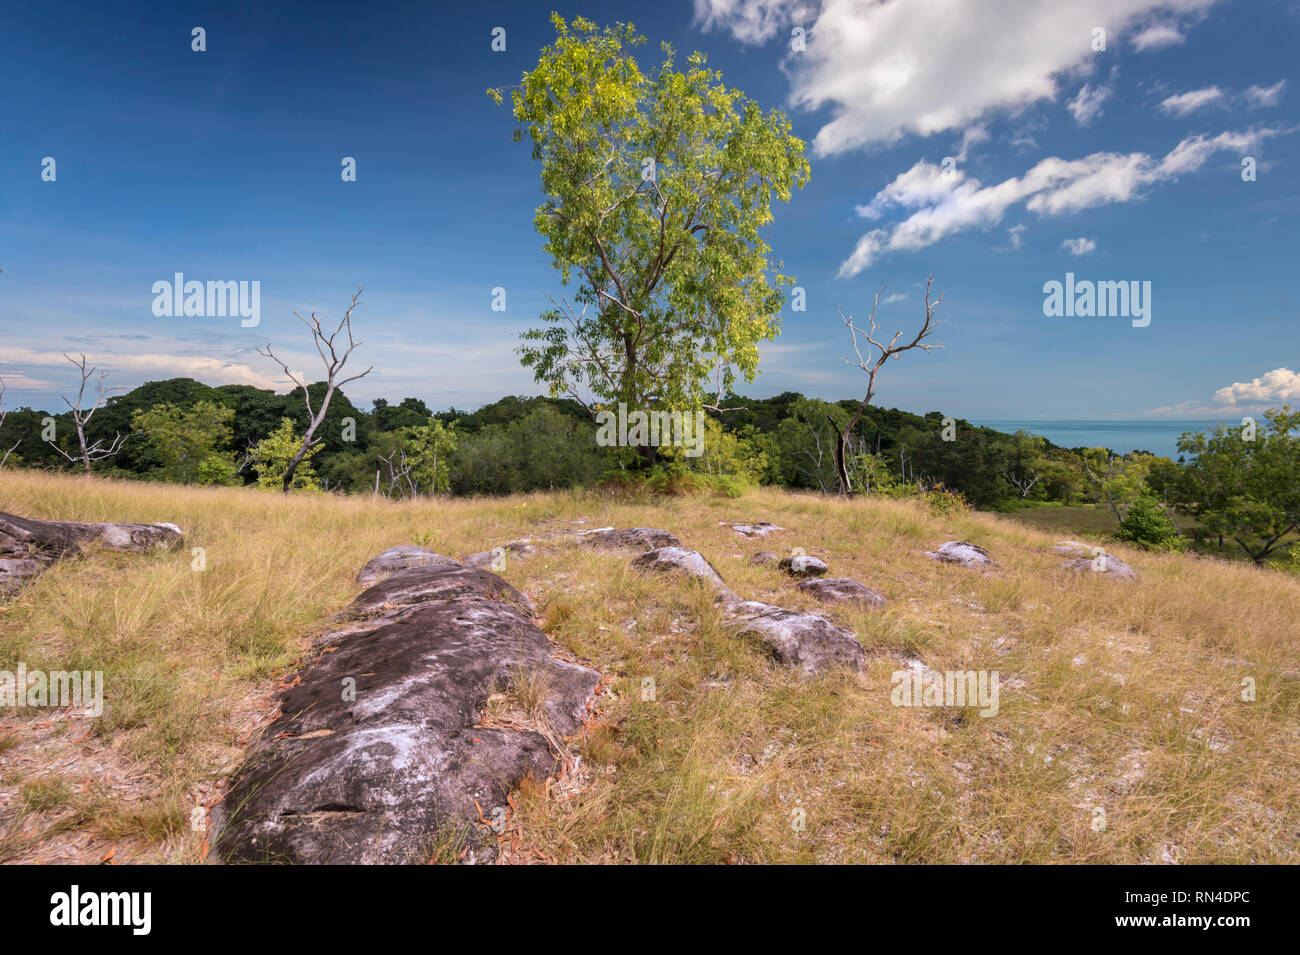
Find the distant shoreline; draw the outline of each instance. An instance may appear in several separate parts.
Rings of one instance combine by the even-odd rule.
[[[1235,423],[1223,420],[1163,420],[1017,419],[969,419],[971,423],[1009,434],[1021,430],[1043,437],[1060,447],[1106,447],[1118,453],[1142,450],[1174,459],[1178,458],[1177,442],[1182,433],[1193,431],[1207,431],[1222,423]]]

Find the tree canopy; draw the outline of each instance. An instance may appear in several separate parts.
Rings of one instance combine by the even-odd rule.
[[[663,44],[664,62],[647,77],[630,52],[645,40],[627,23],[601,29],[582,17],[569,24],[555,14],[556,39],[510,96],[519,139],[526,133],[539,160],[545,201],[536,211],[535,226],[564,284],[577,283],[571,299],[542,314],[547,326],[525,332],[520,359],[555,396],[589,390],[601,402],[690,410],[700,408],[715,369],[722,392],[730,392],[736,370],[752,381],[758,362],[757,343],[776,336],[784,297],[779,289],[793,281],[773,268],[760,229],[772,220],[772,196],[784,201],[810,178],[804,147],[781,112],[766,112],[707,66],[704,54],[693,53],[679,71],[671,45]],[[498,103],[502,91],[489,90]]]

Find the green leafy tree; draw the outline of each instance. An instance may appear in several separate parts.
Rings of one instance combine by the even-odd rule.
[[[645,41],[628,23],[602,29],[580,17],[570,25],[554,14],[557,37],[510,95],[518,140],[526,132],[539,161],[545,201],[536,211],[535,226],[564,284],[577,283],[572,302],[561,302],[541,316],[548,326],[524,333],[520,360],[557,396],[587,388],[602,402],[691,412],[704,406],[707,381],[716,368],[719,396],[731,392],[735,369],[752,382],[758,363],[758,342],[776,337],[783,298],[780,288],[794,281],[774,271],[759,230],[772,220],[772,195],[784,201],[810,178],[804,145],[781,112],[765,112],[738,90],[728,88],[699,52],[688,57],[685,71],[677,70],[671,45],[663,44],[664,62],[650,77],[642,73],[630,50]],[[656,449],[641,448],[642,463],[653,464]],[[500,104],[501,90],[488,92]]]
[[[1248,428],[1231,428],[1221,425],[1213,431],[1184,434],[1178,449],[1193,458],[1176,490],[1178,500],[1185,509],[1196,516],[1206,530],[1232,538],[1258,565],[1280,545],[1286,535],[1300,525],[1300,412],[1285,407],[1264,412],[1265,424],[1252,434]]]
[[[773,465],[777,482],[787,486],[813,488],[826,493],[837,487],[835,447],[848,414],[841,408],[823,401],[800,396],[789,405],[789,414],[774,426],[772,446],[777,460]]]
[[[701,453],[696,456],[687,456],[685,447],[669,447],[660,449],[664,456],[690,470],[698,471],[717,477],[738,478],[744,485],[758,485],[768,469],[768,458],[764,444],[752,435],[747,436],[725,429],[721,423],[711,416],[704,414]]]
[[[594,483],[602,473],[615,465],[617,449],[600,447],[596,442],[596,429],[590,421],[580,421],[547,405],[540,405],[520,419],[503,424],[490,424],[475,433],[457,433],[457,446],[449,460],[451,488],[456,494],[507,494],[534,490],[576,487]]]
[[[1084,469],[1089,481],[1089,490],[1093,499],[1110,509],[1118,521],[1122,522],[1128,509],[1140,496],[1154,457],[1144,453],[1134,453],[1126,455],[1116,455],[1104,448],[1090,448],[1082,453]]]
[[[148,448],[150,457],[158,464],[150,473],[166,481],[185,484],[204,483],[227,483],[221,477],[234,475],[233,463],[226,472],[220,468],[219,460],[229,457],[225,450],[230,442],[234,409],[215,401],[202,400],[187,408],[165,403],[134,411],[131,421],[133,434]]]
[[[303,439],[295,433],[292,420],[283,417],[278,427],[254,446],[251,452],[251,461],[257,473],[258,486],[266,489],[293,490],[321,490],[321,486],[310,460],[320,449],[320,444],[307,448],[302,455]],[[289,476],[290,466],[293,465],[293,474]]]
[[[423,494],[437,494],[446,492],[450,487],[449,455],[456,449],[457,441],[454,429],[433,418],[429,418],[424,425],[404,428],[393,436],[385,435],[382,443],[388,450],[377,450],[377,458],[383,472],[386,468],[388,476],[384,493],[391,497],[413,497]]]

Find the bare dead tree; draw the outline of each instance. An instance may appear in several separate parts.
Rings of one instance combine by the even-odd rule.
[[[711,405],[707,404],[701,406],[706,410],[711,410],[719,414],[723,414],[729,412],[747,410],[747,406],[736,406],[728,408],[724,408],[720,407],[723,399],[723,385],[722,376],[724,368],[724,363],[720,358],[716,364],[716,383],[715,387],[716,393],[715,403]]]
[[[69,406],[77,434],[79,451],[76,455],[67,452],[51,440],[47,442],[72,464],[80,461],[83,465],[87,476],[91,475],[91,462],[114,456],[121,448],[127,436],[116,433],[113,440],[106,445],[103,438],[87,444],[86,426],[111,392],[124,390],[120,387],[106,388],[104,382],[108,373],[91,366],[88,370],[86,356],[82,353],[76,360],[65,353],[63,357],[79,369],[80,377],[80,386],[75,404],[65,396],[60,396]],[[86,385],[93,377],[97,389],[94,403],[88,408],[83,407],[86,397]]]
[[[404,449],[396,448],[386,456],[378,454],[378,460],[384,463],[387,468],[389,477],[385,497],[392,499],[395,491],[399,492],[399,496],[408,496],[413,498],[418,496],[418,485],[412,476],[412,466]],[[378,490],[378,471],[376,486]]]
[[[1039,480],[1039,475],[1032,471],[1027,471],[1022,475],[1010,470],[1003,470],[1003,475],[1005,479],[1019,490],[1021,499],[1025,498]]]
[[[289,369],[288,365],[272,352],[270,343],[263,349],[258,349],[258,353],[275,361],[294,384],[302,389],[310,421],[301,446],[289,463],[283,482],[283,493],[289,492],[297,468],[310,450],[324,440],[315,434],[323,422],[335,391],[343,385],[362,378],[374,369],[372,365],[359,374],[344,378],[340,376],[352,351],[362,343],[354,340],[351,321],[352,314],[364,289],[358,288],[342,318],[333,332],[327,334],[315,311],[309,321],[298,313],[294,315],[311,330],[313,342],[321,358],[326,374],[326,390],[319,407],[313,409],[307,382],[301,380]],[[346,348],[338,337],[346,332]]]
[[[857,361],[843,359],[847,364],[855,365],[868,374],[868,386],[866,395],[840,435],[836,450],[836,467],[842,495],[850,495],[852,490],[846,459],[853,428],[875,396],[876,375],[887,360],[899,358],[904,352],[917,348],[927,351],[944,346],[925,344],[924,341],[940,323],[934,319],[934,312],[943,299],[943,292],[932,304],[930,300],[933,275],[927,277],[925,299],[925,321],[913,339],[902,344],[897,344],[903,332],[897,331],[887,345],[875,339],[879,327],[876,321],[877,306],[884,288],[874,297],[870,317],[870,330],[866,331],[856,326],[852,317],[840,312],[842,320],[851,333]],[[863,335],[868,343],[865,357],[859,342],[859,334]],[[873,348],[879,351],[879,356],[871,360]]]
[[[4,400],[4,396],[6,391],[6,384],[3,378],[0,376],[0,428],[2,428],[8,413]],[[21,442],[21,437],[8,449],[0,459],[0,470],[4,467],[9,457]]]

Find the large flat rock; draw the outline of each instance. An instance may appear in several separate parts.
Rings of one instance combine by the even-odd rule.
[[[300,670],[297,683],[280,695],[281,713],[246,757],[215,816],[218,828],[214,849],[224,861],[353,864],[425,862],[441,842],[464,839],[469,859],[486,860],[494,856],[494,839],[480,823],[479,809],[488,819],[527,774],[544,779],[558,764],[546,734],[570,735],[580,729],[600,677],[594,670],[553,658],[551,643],[519,605],[517,591],[491,573],[451,564],[427,564],[397,572],[362,594],[348,611],[353,615],[384,611],[365,626],[352,626],[334,635],[332,646]],[[489,693],[508,689],[522,679],[540,693],[547,729],[479,725]],[[348,699],[343,689],[355,680],[355,699]]]
[[[182,542],[181,530],[172,524],[97,523],[37,520],[0,512],[0,594],[13,591],[38,575],[56,560],[78,553],[84,548],[97,546],[120,551],[144,552],[159,548],[168,549]]]
[[[497,575],[482,568],[467,567],[448,558],[442,562],[415,565],[388,575],[373,584],[338,615],[343,620],[383,614],[433,600],[444,600],[477,594],[507,601],[531,616],[535,609],[531,600]]]
[[[683,547],[682,543],[675,535],[660,529],[642,527],[621,529],[605,528],[580,532],[579,540],[582,545],[598,550],[618,553],[631,552],[640,553],[652,549],[670,547]]]
[[[372,558],[363,566],[356,579],[359,584],[370,585],[401,570],[433,564],[458,563],[452,559],[422,546],[402,545],[391,548]]]

